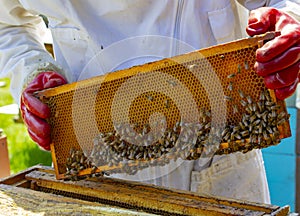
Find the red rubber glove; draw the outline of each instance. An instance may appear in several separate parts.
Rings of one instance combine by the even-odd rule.
[[[33,141],[34,141],[41,147],[45,150],[50,150],[51,134],[51,126],[47,123],[46,119],[50,117],[50,108],[45,104],[35,97],[33,95],[34,92],[49,88],[55,87],[61,85],[68,83],[63,76],[57,73],[51,71],[49,72],[43,72],[37,75],[33,81],[29,84],[23,92],[21,96],[21,111],[22,117],[27,127],[29,134]]]
[[[264,7],[252,11],[249,18],[248,25],[246,29],[247,33],[251,36],[265,33],[269,31],[279,31],[281,34],[265,44],[256,51],[256,62],[254,66],[258,74],[264,77],[264,81],[267,88],[274,89],[276,97],[282,100],[292,95],[295,91],[300,78],[299,68],[300,66],[300,23],[290,16],[282,11],[276,9],[274,8]]]

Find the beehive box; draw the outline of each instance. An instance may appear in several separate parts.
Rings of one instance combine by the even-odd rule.
[[[255,61],[255,53],[258,47],[266,41],[274,38],[275,33],[270,33],[251,38],[243,39],[142,65],[54,88],[39,92],[37,96],[51,107],[51,117],[49,121],[53,128],[51,150],[57,178],[64,178],[71,175],[84,175],[102,171],[135,173],[137,169],[126,169],[130,167],[146,167],[167,164],[170,160],[179,158],[193,160],[202,157],[211,157],[215,154],[226,154],[238,151],[246,152],[256,148],[263,148],[278,144],[280,139],[291,136],[285,103],[276,99],[273,92],[266,89],[262,77],[258,76],[253,68]]]
[[[219,215],[247,215],[260,216],[265,215],[284,216],[289,214],[289,206],[282,207],[273,205],[263,204],[211,196],[204,195],[185,191],[175,190],[128,181],[108,178],[93,178],[86,180],[76,182],[60,180],[56,180],[53,168],[38,165],[6,178],[0,180],[0,208],[5,215],[115,215],[137,215],[141,216],[160,215]]]

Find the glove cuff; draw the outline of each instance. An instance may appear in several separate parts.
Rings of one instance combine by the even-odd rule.
[[[53,64],[49,62],[45,62],[47,63],[41,63],[36,65],[36,69],[32,71],[32,72],[28,74],[23,83],[23,91],[28,85],[28,84],[32,82],[37,75],[43,72],[49,71],[53,71],[58,73],[65,77],[67,79],[68,79],[66,75],[66,74],[63,69],[58,66]]]

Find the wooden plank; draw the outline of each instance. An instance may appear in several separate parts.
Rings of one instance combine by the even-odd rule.
[[[6,177],[10,175],[10,166],[8,153],[7,140],[6,136],[2,136],[0,131],[0,178]]]
[[[296,124],[296,157],[297,155],[296,162],[296,207],[295,211],[298,212],[300,212],[300,112],[297,108],[297,112],[296,119],[297,119]]]
[[[94,202],[98,200],[117,205],[120,204],[138,209],[142,209],[155,212],[160,212],[183,215],[247,215],[245,214],[258,215],[270,214],[281,209],[277,206],[239,201],[231,199],[227,199],[219,197],[210,197],[190,192],[163,188],[156,186],[152,186],[137,182],[132,182],[118,179],[106,178],[101,178],[96,181],[82,181],[76,182],[56,180],[54,174],[46,174],[38,171],[34,171],[26,175],[26,178],[36,183],[38,189],[42,190],[46,189],[48,190],[59,191],[63,194],[69,193],[73,196],[76,194],[82,197],[89,197],[94,198]]]
[[[297,109],[296,120],[296,152],[297,156],[300,156],[300,113],[299,109]]]
[[[285,206],[281,208],[272,213],[271,216],[275,216],[273,215],[280,216],[284,216],[288,215],[290,210],[289,206]]]
[[[131,210],[126,209],[118,207],[114,207],[98,203],[95,203],[66,197],[30,190],[23,188],[19,188],[8,185],[0,184],[0,206],[1,212],[0,214],[4,213],[6,215],[107,215],[111,216],[126,215],[133,215],[150,216],[154,214],[152,214]]]
[[[296,159],[296,195],[295,200],[296,198],[296,203],[295,212],[300,212],[300,157],[299,155]]]
[[[35,170],[43,170],[43,172],[45,172],[54,173],[54,172],[53,168],[45,166],[37,165],[32,167],[31,167],[13,175],[0,179],[0,184],[4,184],[11,185],[15,186],[15,184],[18,184],[24,180],[25,180],[25,175]]]

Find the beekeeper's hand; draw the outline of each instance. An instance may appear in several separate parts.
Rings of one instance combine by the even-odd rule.
[[[27,127],[29,134],[33,141],[35,141],[39,146],[45,150],[50,150],[51,134],[51,126],[47,123],[46,119],[50,117],[50,108],[45,104],[35,97],[33,95],[34,92],[49,88],[50,88],[65,84],[67,83],[66,79],[61,75],[56,72],[50,71],[48,72],[43,72],[37,75],[31,83],[26,87],[21,96],[20,104],[22,117]]]
[[[292,95],[295,91],[300,78],[299,68],[300,66],[300,23],[286,13],[277,9],[268,7],[264,7],[251,11],[246,31],[251,36],[261,34],[270,31],[279,31],[280,35],[266,43],[260,48],[257,50],[255,68],[258,74],[264,77],[264,81],[267,88],[274,89],[277,98],[282,100]]]

